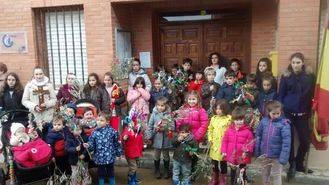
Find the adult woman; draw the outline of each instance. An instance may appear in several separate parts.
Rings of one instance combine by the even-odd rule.
[[[33,71],[33,78],[25,87],[22,100],[22,104],[32,112],[35,117],[35,120],[37,124],[39,129],[42,129],[44,122],[51,122],[53,118],[54,110],[55,105],[57,100],[53,85],[49,82],[49,78],[45,76],[43,69],[39,67],[35,67]]]
[[[284,106],[284,112],[286,117],[290,119],[292,126],[294,126],[297,132],[300,145],[299,145],[296,158],[294,154],[293,141],[294,137],[293,133],[294,129],[291,129],[292,133],[292,147],[289,160],[290,164],[290,168],[288,173],[288,177],[293,177],[296,171],[305,172],[304,161],[305,156],[309,148],[310,140],[310,134],[309,119],[311,115],[311,103],[314,89],[315,79],[309,67],[305,67],[304,56],[302,53],[297,52],[291,55],[290,59],[290,63],[286,71],[282,76],[280,84],[279,93],[279,98]],[[313,171],[307,171],[310,173]]]
[[[208,59],[211,67],[213,67],[216,71],[216,75],[214,81],[219,84],[221,85],[223,84],[225,79],[224,75],[227,70],[227,62],[225,58],[218,53],[216,52],[210,54]]]
[[[4,88],[1,90],[0,95],[0,107],[2,107],[2,110],[5,111],[21,109],[25,109],[21,102],[22,101],[23,91],[24,90],[19,78],[17,74],[15,73],[9,73],[5,81]]]
[[[66,81],[67,83],[60,87],[60,88],[56,97],[57,97],[57,100],[61,102],[63,104],[65,104],[76,101],[76,98],[78,97],[74,97],[71,92],[74,82],[76,78],[76,76],[72,73],[68,73],[66,77]]]
[[[129,74],[129,87],[133,87],[134,84],[137,77],[143,77],[145,81],[146,85],[146,90],[150,91],[152,86],[150,79],[147,74],[145,70],[141,68],[141,63],[139,59],[135,57],[132,63],[132,70]]]

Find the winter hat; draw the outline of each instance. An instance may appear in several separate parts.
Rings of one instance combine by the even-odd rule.
[[[24,128],[25,131],[25,128],[23,124],[14,122],[14,124],[13,122],[10,128],[11,133],[14,134],[18,129],[23,128]]]
[[[65,105],[68,107],[66,108],[70,108],[73,109],[76,114],[77,107],[75,103],[69,103]]]

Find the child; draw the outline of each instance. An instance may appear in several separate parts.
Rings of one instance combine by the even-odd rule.
[[[89,154],[87,150],[83,145],[83,143],[87,142],[87,138],[83,131],[82,132],[82,127],[79,125],[72,125],[69,129],[71,133],[67,135],[66,141],[65,144],[65,148],[68,155],[68,164],[71,165],[71,169],[72,173],[71,178],[71,182],[72,184],[76,184],[87,185],[92,183],[91,178],[88,171],[88,162],[90,158]]]
[[[169,172],[170,174],[169,167],[170,161],[169,150],[172,146],[172,134],[175,129],[174,121],[170,114],[170,110],[167,98],[163,97],[159,97],[157,101],[153,111],[151,115],[145,135],[145,139],[153,142],[154,154],[155,177],[159,179],[161,178],[160,169],[160,163],[161,151],[163,155],[164,169],[164,175],[165,179],[169,179]]]
[[[108,121],[104,112],[100,112],[97,118],[97,127],[89,138],[88,144],[85,144],[85,146],[92,151],[94,151],[93,161],[94,161],[98,168],[98,179],[99,185],[105,185],[105,178],[109,178],[109,185],[115,185],[114,164],[116,157],[120,157],[122,153],[121,145],[118,141],[118,133],[112,128],[108,125]]]
[[[236,76],[238,81],[245,82],[245,78],[246,74],[245,73],[241,71],[242,65],[241,61],[239,59],[235,58],[234,58],[230,60],[230,69],[235,72]]]
[[[191,132],[194,138],[197,142],[201,142],[203,140],[207,130],[208,124],[208,116],[205,110],[205,109],[202,108],[199,94],[195,91],[191,91],[186,94],[185,104],[178,110],[178,114],[181,117],[176,120],[176,127],[178,127],[183,124],[190,124],[191,126]]]
[[[52,124],[53,125],[48,128],[50,129],[48,132],[46,136],[46,143],[47,143],[52,147],[54,156],[56,161],[56,164],[60,171],[66,174],[71,174],[71,169],[69,165],[68,164],[68,160],[67,155],[65,151],[65,143],[66,137],[69,133],[69,132],[68,128],[64,125],[64,118],[60,115],[55,115]]]
[[[197,91],[200,95],[201,93],[201,88],[204,83],[203,76],[203,75],[202,71],[197,71],[195,74],[195,79],[190,81],[188,84],[188,91]]]
[[[266,111],[265,107],[266,103],[272,100],[276,100],[278,97],[276,90],[273,88],[273,84],[275,80],[273,76],[266,75],[268,76],[264,76],[262,80],[262,88],[258,96],[257,102],[258,108],[261,114],[261,115],[265,116],[266,115]]]
[[[247,105],[253,107],[255,107],[257,102],[257,97],[259,93],[259,91],[256,84],[256,75],[254,74],[248,74],[246,78],[246,84],[241,87],[240,88],[237,92],[237,94],[241,93],[239,94],[244,98],[238,98],[237,100],[239,105]]]
[[[201,92],[202,102],[202,106],[205,110],[209,110],[211,105],[211,100],[213,100],[217,92],[220,87],[220,85],[214,81],[216,74],[216,70],[212,67],[206,67],[205,71],[204,69],[204,74],[205,74],[207,82],[206,82],[202,85]]]
[[[310,134],[306,134],[311,132],[310,123],[312,104],[312,99],[314,91],[315,81],[315,77],[310,66],[305,65],[305,58],[303,54],[299,52],[290,55],[290,63],[287,69],[283,74],[280,81],[279,98],[280,102],[282,102],[284,109],[284,115],[291,121],[291,125],[296,129],[299,142],[299,144],[296,157],[294,150],[294,133],[292,129],[292,147],[289,160],[290,166],[289,170],[287,174],[288,178],[293,178],[296,171],[301,172],[310,173],[314,172],[310,169],[306,170],[304,165],[305,157],[309,149],[310,141]]]
[[[203,140],[207,131],[208,123],[208,116],[206,111],[202,108],[201,104],[201,100],[199,94],[195,91],[191,91],[186,94],[185,104],[178,110],[178,113],[180,117],[176,121],[176,128],[180,127],[180,125],[185,124],[189,124],[191,127],[191,132],[195,141],[199,143],[201,143]],[[194,173],[197,162],[198,157],[194,156],[193,158],[192,156],[192,173],[193,171]]]
[[[104,86],[109,96],[110,107],[108,107],[112,110],[112,114],[113,116],[115,115],[120,116],[122,115],[121,110],[121,106],[125,101],[126,97],[124,92],[123,91],[115,81],[114,83],[114,77],[111,72],[106,72],[104,76]]]
[[[172,65],[171,68],[170,75],[169,76],[174,79],[176,78],[177,74],[180,69],[179,70],[179,65],[176,63]]]
[[[82,96],[82,98],[94,101],[97,104],[100,111],[108,112],[109,110],[109,101],[108,94],[105,89],[101,87],[101,84],[98,76],[96,73],[92,73],[88,75],[88,81],[85,85],[83,89]]]
[[[130,87],[131,89],[135,82],[138,77],[142,77],[144,80],[146,85],[145,89],[148,91],[150,91],[152,84],[146,70],[142,68],[141,67],[141,63],[140,59],[136,58],[133,58],[132,65],[132,69],[129,74],[128,76],[129,80],[129,89]]]
[[[246,165],[250,163],[254,145],[253,138],[253,134],[249,127],[245,122],[244,117],[245,112],[242,107],[236,107],[232,112],[232,121],[233,121],[226,131],[223,138],[221,147],[221,151],[223,158],[232,166],[231,173],[231,185],[235,181],[236,175],[236,167],[238,167],[244,171],[244,176],[242,180],[247,180],[246,171]]]
[[[234,99],[237,88],[234,85],[237,80],[235,73],[236,72],[231,71],[227,71],[226,73],[225,71],[225,82],[218,91],[216,95],[216,100],[224,99],[228,101],[230,104],[233,99]]]
[[[183,61],[182,67],[182,71],[186,77],[188,81],[192,81],[194,76],[194,74],[192,70],[191,71],[192,65],[192,61],[193,63],[192,59],[188,58],[184,58]]]
[[[260,89],[262,88],[262,79],[264,75],[269,75],[273,76],[272,71],[272,62],[270,58],[265,57],[260,59],[257,65],[256,74],[256,84],[259,90]],[[273,87],[276,91],[277,89],[277,84],[276,79]]]
[[[149,113],[149,105],[150,93],[145,89],[146,87],[145,81],[143,77],[137,77],[133,86],[133,87],[128,90],[127,100],[131,105],[131,109],[133,109],[137,111],[139,113],[141,113],[147,117],[147,116]],[[146,121],[148,120],[142,120],[143,122],[143,129],[146,129]]]
[[[263,168],[262,173],[263,184],[270,184],[270,176],[273,176],[273,185],[281,185],[282,183],[281,175],[282,171],[282,166],[288,162],[291,146],[291,132],[290,121],[283,117],[282,109],[283,107],[281,103],[277,101],[271,101],[266,104],[267,113],[269,117],[263,117],[257,129],[256,133],[256,137],[255,156],[258,157],[264,155],[265,158],[263,159],[262,164]]]
[[[159,78],[158,78],[154,80],[154,84],[150,92],[150,112],[152,112],[158,99],[161,97],[164,97],[169,98],[168,88],[164,87],[164,82]]]
[[[128,185],[136,185],[138,184],[137,173],[137,163],[140,157],[142,157],[143,145],[143,136],[142,127],[135,115],[131,114],[130,112],[130,117],[126,117],[124,121],[125,123],[122,134],[121,135],[123,143],[125,157],[127,161],[129,169],[128,176]]]
[[[190,178],[192,167],[192,156],[197,152],[198,146],[197,142],[193,139],[193,135],[191,132],[191,125],[185,123],[179,126],[178,128],[179,132],[178,131],[178,136],[175,137],[173,141],[173,145],[175,149],[174,151],[173,160],[173,175],[172,177],[173,181],[173,185],[178,185],[182,184],[187,185],[191,185]],[[182,178],[180,178],[180,175],[182,175]]]
[[[2,89],[5,84],[5,80],[7,75],[7,71],[8,71],[7,65],[1,62],[0,63],[0,89]]]
[[[84,110],[84,112],[82,120],[80,120],[80,124],[83,129],[84,133],[89,137],[94,130],[96,128],[97,124],[95,117],[94,113],[93,115],[93,110],[91,108],[87,107],[85,107]]]
[[[208,127],[208,140],[210,144],[210,157],[212,160],[213,168],[213,172],[211,181],[209,185],[216,185],[218,184],[223,185],[227,184],[226,183],[227,163],[223,159],[219,149],[221,148],[222,139],[227,128],[231,122],[231,116],[229,115],[230,107],[226,100],[218,100],[214,106],[213,108],[214,116],[211,118],[210,123]],[[220,178],[219,175],[219,163],[220,165]]]

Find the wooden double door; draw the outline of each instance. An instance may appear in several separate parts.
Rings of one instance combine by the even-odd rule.
[[[242,60],[243,64],[243,68],[245,71],[249,71],[250,57],[250,25],[248,20],[244,19],[239,19],[235,20],[231,20],[207,22],[174,24],[168,25],[160,25],[161,45],[161,54],[160,52],[161,64],[164,65],[168,70],[174,64],[176,63],[181,65],[184,58],[188,57],[193,60],[193,69],[196,70],[204,69],[209,64],[208,59],[208,55],[213,52],[218,52],[228,58],[228,59],[235,58]]]

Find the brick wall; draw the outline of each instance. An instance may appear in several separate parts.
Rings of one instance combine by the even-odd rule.
[[[317,58],[319,20],[320,0],[280,0],[279,11],[278,34],[279,68],[279,73],[281,73],[285,70],[289,63],[289,58],[292,53],[297,52],[301,52],[305,55],[306,59],[306,64],[309,64],[315,69]]]
[[[263,57],[268,57],[268,53],[275,48],[276,42],[275,34],[277,21],[277,5],[275,1],[260,1],[256,3],[252,3],[252,13],[251,44],[251,71],[254,72],[256,71],[258,60]]]

